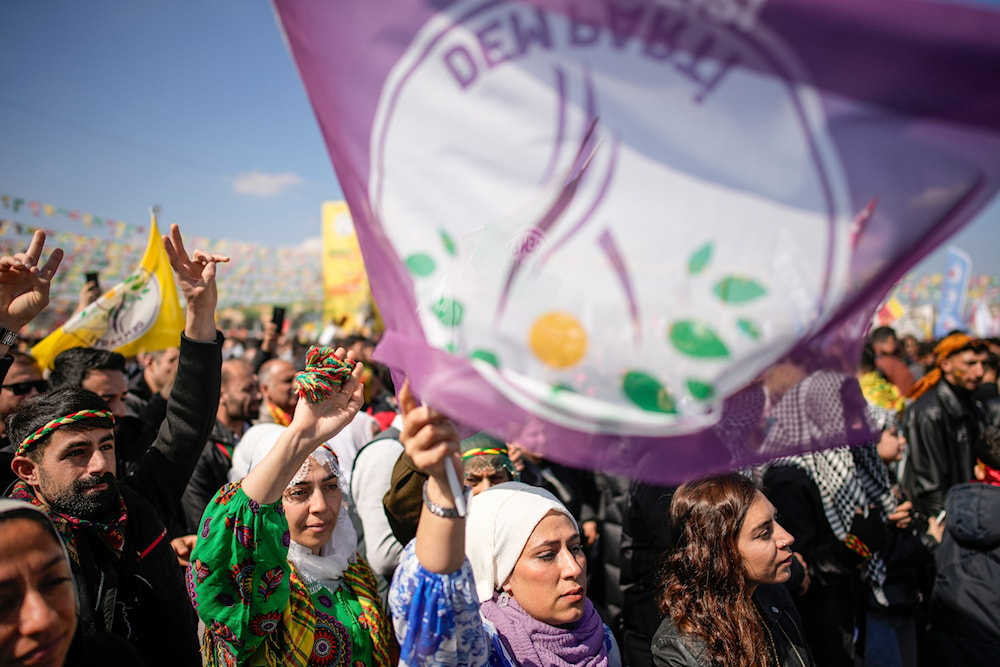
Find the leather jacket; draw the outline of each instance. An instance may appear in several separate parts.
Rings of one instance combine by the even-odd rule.
[[[972,480],[975,458],[971,448],[985,425],[985,415],[980,405],[966,391],[956,388],[943,379],[905,410],[901,430],[906,439],[908,451],[900,479],[901,485],[913,501],[916,509],[926,515],[935,516],[943,509],[945,495],[952,486]]]

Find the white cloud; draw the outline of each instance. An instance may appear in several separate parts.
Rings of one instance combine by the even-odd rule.
[[[297,247],[300,251],[307,252],[322,253],[323,249],[323,241],[321,237],[310,237],[303,240]]]
[[[284,173],[270,174],[254,170],[247,173],[241,174],[233,180],[233,190],[238,193],[262,197],[272,197],[282,194],[289,189],[299,184],[303,181],[297,174],[289,172]]]

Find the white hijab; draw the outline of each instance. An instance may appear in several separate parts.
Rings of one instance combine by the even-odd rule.
[[[563,513],[577,526],[576,521],[565,506],[546,490],[519,482],[507,482],[490,488],[472,498],[470,502],[466,532],[466,552],[473,570],[478,598],[482,602],[491,599],[495,591],[500,589],[511,573],[532,532],[541,520],[552,510]]]
[[[299,577],[310,592],[314,593],[322,586],[334,591],[340,586],[344,570],[357,559],[358,537],[350,517],[348,507],[351,502],[349,483],[341,472],[336,454],[328,444],[323,443],[309,456],[288,486],[298,483],[307,474],[312,465],[322,466],[336,477],[343,496],[335,526],[330,538],[317,555],[309,549],[292,540],[289,545],[288,560],[294,567]],[[273,448],[284,426],[261,433],[261,437],[256,443],[249,464],[248,472],[261,462]]]

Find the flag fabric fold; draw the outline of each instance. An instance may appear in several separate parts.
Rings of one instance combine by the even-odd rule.
[[[310,98],[353,217],[376,303],[388,329],[375,355],[410,378],[422,398],[474,430],[485,430],[565,463],[671,482],[820,446],[806,433],[777,453],[762,447],[789,382],[828,369],[853,374],[862,333],[893,284],[913,264],[971,219],[1000,187],[1000,13],[988,8],[895,0],[770,0],[676,3],[647,0],[396,0],[378,7],[341,0],[274,0],[277,13]],[[843,444],[872,436],[844,409]]]

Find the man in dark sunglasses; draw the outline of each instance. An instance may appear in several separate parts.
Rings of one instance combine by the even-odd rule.
[[[6,430],[6,420],[8,415],[15,411],[24,399],[43,393],[48,389],[47,383],[42,377],[42,373],[35,359],[29,354],[12,349],[9,353],[14,359],[0,387],[0,496],[17,479],[10,467],[14,452],[9,443]]]

